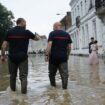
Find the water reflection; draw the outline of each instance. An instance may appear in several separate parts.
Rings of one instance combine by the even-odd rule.
[[[71,99],[70,95],[68,91],[58,91],[60,90],[56,91],[52,94],[52,93],[47,94],[49,97],[49,104],[46,105],[50,105],[50,103],[53,102],[51,105],[55,105],[53,104],[58,105],[56,104],[61,105],[71,105]]]
[[[44,95],[39,96],[41,97],[40,102],[38,102],[37,101],[37,105],[72,105],[71,97],[69,93],[69,91],[65,91],[57,89],[52,89],[54,90],[51,89],[46,91],[42,94]],[[36,104],[36,101],[35,103],[32,105]]]
[[[94,66],[90,66],[90,82],[93,87],[98,86],[100,82],[99,70],[99,66],[97,65],[92,65]]]
[[[44,56],[42,55],[29,55],[29,66],[28,85],[28,94],[23,96],[21,93],[21,87],[19,79],[17,79],[17,91],[13,93],[10,91],[9,84],[9,78],[7,66],[6,65],[8,64],[2,65],[0,65],[0,105],[104,105],[105,103],[105,82],[104,84],[105,78],[105,67],[104,62],[103,64],[101,59],[99,65],[91,66],[88,63],[88,58],[84,57],[81,57],[71,56],[69,62],[69,79],[68,90],[65,91],[61,89],[62,84],[59,73],[58,72],[56,77],[57,81],[57,86],[55,89],[50,87],[50,85],[48,75],[48,63],[44,61]]]
[[[9,75],[8,70],[7,63],[5,64],[1,64],[1,61],[0,63],[0,91],[4,91],[9,85]]]

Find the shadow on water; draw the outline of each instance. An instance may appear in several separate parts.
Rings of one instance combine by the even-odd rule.
[[[7,63],[5,64],[1,64],[0,62],[0,91],[2,91],[6,90],[6,89],[9,85],[9,76]]]

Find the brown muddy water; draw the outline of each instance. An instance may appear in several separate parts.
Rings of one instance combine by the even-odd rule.
[[[62,90],[61,85],[61,81],[59,73],[57,73],[56,79],[57,83],[57,87],[55,88],[50,87],[50,85],[48,75],[48,63],[44,61],[44,56],[42,55],[30,55],[29,58],[29,66],[28,85],[28,92],[26,95],[22,95],[21,93],[20,86],[21,88],[19,78],[17,78],[17,91],[12,93],[9,87],[9,76],[8,71],[7,64],[0,64],[0,105],[105,105],[105,65],[102,59],[100,59],[100,61],[99,65],[96,65],[92,66],[88,64],[88,59],[87,57],[83,57],[71,56],[68,63],[69,63],[69,80],[68,89],[66,90]]]

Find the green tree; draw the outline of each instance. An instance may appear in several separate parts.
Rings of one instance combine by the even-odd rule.
[[[12,12],[6,9],[8,8],[4,7],[0,2],[0,47],[2,42],[2,41],[5,36],[6,31],[12,27],[13,27],[13,23],[14,25],[13,21],[14,17]]]

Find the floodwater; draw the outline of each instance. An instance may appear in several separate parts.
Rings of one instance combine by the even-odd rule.
[[[57,83],[57,87],[56,88],[52,88],[50,85],[48,75],[48,63],[44,61],[44,56],[42,55],[30,55],[29,58],[29,66],[28,85],[28,92],[26,95],[22,95],[21,92],[21,87],[20,82],[18,77],[17,80],[17,91],[12,93],[9,87],[9,78],[7,64],[0,64],[0,105],[105,105],[105,65],[103,60],[101,58],[99,65],[96,65],[92,66],[88,64],[88,59],[87,57],[83,57],[71,56],[68,63],[69,63],[69,80],[68,89],[66,90],[62,90],[61,85],[62,87],[60,76],[58,72],[56,78]]]

